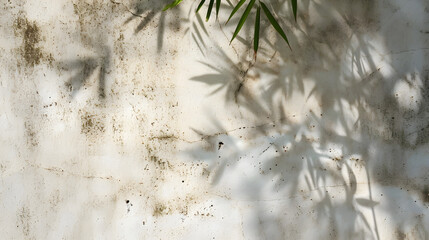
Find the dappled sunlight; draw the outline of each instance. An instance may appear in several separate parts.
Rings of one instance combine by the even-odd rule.
[[[415,56],[405,52],[399,57],[393,56],[398,49],[413,48],[413,44],[406,42],[392,49],[386,42],[394,42],[380,28],[393,24],[391,18],[378,15],[379,8],[386,12],[381,3],[366,1],[350,3],[342,1],[321,4],[316,1],[305,1],[297,25],[292,22],[287,8],[279,7],[278,16],[284,17],[292,47],[292,51],[277,37],[266,32],[256,61],[246,56],[247,52],[233,60],[216,49],[211,51],[224,59],[208,58],[202,63],[216,70],[216,74],[199,75],[191,79],[206,83],[214,89],[207,98],[221,90],[227,93],[224,98],[225,104],[238,106],[231,112],[239,111],[241,125],[240,130],[231,132],[225,125],[205,144],[212,145],[228,142],[218,149],[207,150],[213,155],[205,160],[215,167],[209,169],[213,175],[213,184],[233,200],[252,202],[247,210],[253,213],[251,218],[242,220],[252,226],[256,238],[281,239],[287,236],[295,238],[313,238],[316,231],[318,238],[330,238],[349,239],[360,238],[381,239],[394,237],[399,232],[405,236],[418,232],[417,239],[423,239],[429,235],[424,225],[429,219],[423,218],[418,222],[409,222],[413,214],[397,216],[398,209],[405,208],[421,214],[427,211],[426,197],[421,194],[429,180],[426,173],[406,174],[402,169],[426,162],[427,158],[415,147],[428,144],[427,98],[427,65],[422,68],[394,68],[401,62],[416,61],[421,64],[418,51]],[[206,155],[206,150],[196,147],[189,151],[197,160],[200,154]],[[236,66],[247,66],[237,73],[230,70]],[[304,229],[317,223],[325,223],[309,231]],[[401,194],[401,200],[394,200],[393,194]],[[417,18],[413,23],[420,26],[424,23]],[[382,216],[395,220],[385,223]],[[278,6],[288,5],[281,1],[277,1]],[[291,212],[297,211],[290,222]],[[209,122],[218,122],[214,116]],[[276,204],[275,211],[268,210]],[[212,44],[216,45],[218,41],[214,38]],[[412,160],[414,154],[421,156]],[[408,152],[407,157],[401,152]]]
[[[429,239],[429,57],[427,20],[428,4],[426,0],[391,1],[298,0],[298,15],[294,14],[294,0],[265,0],[266,7],[258,1],[241,1],[243,5],[227,23],[238,0],[206,1],[182,1],[180,5],[163,11],[172,0],[107,0],[57,1],[53,8],[34,0],[6,1],[0,11],[0,52],[4,57],[0,62],[0,126],[1,130],[0,164],[2,215],[0,223],[6,238],[29,238],[198,239]]]

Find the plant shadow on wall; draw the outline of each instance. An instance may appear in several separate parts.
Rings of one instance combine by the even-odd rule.
[[[299,239],[316,237],[324,239],[382,239],[380,228],[384,224],[376,214],[383,213],[391,219],[388,224],[395,229],[398,238],[413,236],[418,239],[427,239],[429,219],[422,213],[428,212],[429,198],[428,156],[423,154],[429,141],[429,73],[427,48],[421,43],[398,42],[402,35],[389,28],[382,28],[387,18],[403,27],[407,34],[421,38],[422,29],[407,28],[406,24],[415,21],[409,11],[393,4],[378,5],[375,1],[333,1],[321,4],[316,1],[300,1],[297,25],[289,12],[288,1],[271,1],[271,6],[286,27],[293,51],[289,50],[283,39],[273,37],[266,21],[261,23],[261,45],[256,62],[248,51],[231,57],[219,47],[210,55],[210,59],[202,62],[212,73],[191,78],[213,89],[209,96],[225,93],[226,111],[240,119],[242,125],[232,129],[225,127],[221,120],[215,117],[210,118],[212,132],[193,130],[201,136],[203,148],[199,145],[188,152],[193,158],[207,161],[213,184],[235,189],[231,198],[246,202],[253,207],[252,219],[247,220],[249,232],[256,228],[255,236],[271,239],[282,239],[294,232]],[[193,32],[191,36],[202,52],[206,51],[199,29],[204,27],[192,24]],[[251,37],[251,19],[242,33]],[[320,227],[312,232],[307,230],[316,225]],[[373,39],[380,39],[381,45],[377,45]],[[232,111],[229,106],[237,106]]]
[[[65,71],[71,73],[71,77],[66,81],[66,85],[70,91],[73,98],[90,80],[94,74],[97,74],[96,79],[98,86],[98,95],[101,100],[105,99],[106,95],[106,76],[112,72],[112,61],[117,60],[113,57],[118,54],[116,51],[115,46],[111,46],[109,39],[114,34],[116,21],[118,19],[124,19],[122,23],[122,28],[127,28],[131,25],[134,25],[134,35],[143,34],[148,27],[153,28],[157,27],[157,49],[158,53],[163,49],[164,33],[167,25],[170,29],[177,30],[180,28],[180,21],[166,21],[166,14],[175,14],[161,11],[168,1],[149,0],[122,2],[112,0],[108,3],[98,2],[91,3],[79,2],[73,4],[75,13],[78,17],[79,31],[77,34],[80,38],[79,41],[85,49],[84,53],[75,58],[56,62],[57,68],[61,71]],[[116,42],[126,41],[122,33]],[[178,9],[172,9],[177,13]]]
[[[73,98],[80,89],[88,82],[93,74],[98,70],[97,74],[98,90],[98,95],[100,99],[104,99],[106,95],[105,91],[106,77],[107,71],[110,67],[110,47],[106,47],[101,50],[101,54],[93,57],[92,56],[84,57],[77,59],[73,60],[59,61],[58,66],[63,70],[72,72],[72,76],[67,80],[66,85],[71,93],[71,95]]]
[[[154,1],[141,0],[131,2],[131,10],[124,5],[127,11],[132,14],[130,15],[123,24],[126,25],[132,22],[137,21],[139,22],[135,28],[134,33],[137,34],[141,33],[148,25],[155,24],[157,25],[157,51],[160,52],[163,46],[164,34],[166,26],[166,16],[168,12],[162,11],[165,6],[169,1],[165,0],[159,1],[160,0]],[[181,21],[173,21],[169,24],[172,29],[180,30]],[[178,7],[171,10],[176,13],[179,11]],[[121,4],[121,3],[111,0],[111,2],[117,4]],[[160,16],[156,19],[158,14]]]
[[[56,66],[59,71],[69,72],[71,76],[65,83],[73,99],[77,93],[87,88],[92,76],[96,73],[97,92],[99,99],[103,100],[106,96],[106,76],[111,72],[112,51],[107,41],[107,35],[109,31],[109,27],[112,23],[114,17],[110,13],[108,17],[103,14],[104,10],[108,12],[106,4],[96,3],[91,4],[83,2],[79,2],[73,4],[74,12],[78,18],[78,31],[75,35],[79,38],[77,42],[82,46],[77,47],[77,54],[76,58],[61,60],[56,61]],[[85,51],[78,51],[79,47]]]

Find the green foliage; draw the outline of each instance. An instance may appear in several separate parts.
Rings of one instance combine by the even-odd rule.
[[[297,0],[291,0],[293,12],[295,20],[296,22],[297,18]]]
[[[272,25],[275,29],[281,36],[286,42],[290,48],[291,48],[287,38],[286,35],[281,27],[271,13],[267,7],[263,2],[260,2],[262,8],[265,14]]]
[[[238,23],[234,33],[230,42],[232,42],[239,32],[244,24],[255,2],[255,0],[250,0],[250,2],[244,12]]]
[[[166,5],[163,9],[163,11],[167,10],[168,9],[176,6],[182,2],[182,0],[176,0],[170,4]]]
[[[221,0],[216,0],[216,17],[218,18],[219,9],[220,9]]]
[[[214,2],[214,0],[210,0],[210,1],[207,12],[206,16],[206,20],[207,22],[210,18],[210,17],[212,10]]]
[[[258,6],[255,21],[254,39],[254,44],[255,60],[256,58],[259,45],[259,40],[260,22],[260,6]]]
[[[261,19],[260,14],[261,7],[264,13],[270,23],[287,44],[291,50],[292,49],[287,38],[286,34],[278,22],[264,2],[258,0],[258,4],[255,5],[256,0],[248,0],[249,2],[238,23],[236,27],[230,42],[234,40],[240,31],[247,19],[253,8],[256,7],[256,14],[254,26],[254,41],[253,45],[255,54],[255,59],[258,49],[259,45],[260,31],[260,23]],[[237,12],[240,8],[247,0],[240,0],[235,6],[232,11],[228,19],[225,24],[227,24]],[[215,0],[210,0],[207,10],[206,17],[207,22],[210,18],[211,14]],[[291,0],[292,9],[295,21],[297,20],[297,0]],[[164,11],[168,9],[176,6],[182,2],[182,0],[176,0],[169,4],[163,9]],[[216,17],[217,19],[221,3],[221,0],[216,0]],[[206,0],[201,0],[196,10],[197,13],[204,4]]]
[[[205,1],[206,0],[201,0],[201,1],[198,6],[196,12],[198,12],[201,8],[203,5]]]
[[[226,23],[227,24],[233,16],[245,2],[247,0],[240,0],[240,2],[235,6],[228,19]]]

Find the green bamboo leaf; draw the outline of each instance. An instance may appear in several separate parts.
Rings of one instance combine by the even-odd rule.
[[[246,0],[240,0],[240,2],[235,6],[228,19],[226,23],[224,24],[227,24],[233,16],[239,9],[244,3]]]
[[[261,1],[260,3],[263,10],[268,19],[277,32],[281,35],[281,37],[285,40],[291,50],[291,47],[286,36],[286,35],[281,27],[275,19],[265,4]]]
[[[167,5],[163,8],[163,11],[165,11],[170,8],[177,6],[178,4],[182,2],[182,0],[175,0],[175,1]]]
[[[230,43],[232,42],[239,32],[244,24],[255,2],[255,0],[251,0],[244,12],[241,18],[240,19],[238,24],[236,28]]]
[[[255,21],[254,39],[254,46],[255,58],[256,60],[256,55],[258,50],[259,44],[259,39],[260,21],[260,6],[258,6]]]
[[[221,0],[216,0],[216,18],[218,18],[219,9],[220,9]]]
[[[206,0],[201,0],[201,1],[198,6],[196,12],[198,12],[203,5],[205,1]]]
[[[297,0],[291,0],[293,12],[295,20],[296,22],[297,16]]]
[[[206,16],[206,20],[207,22],[210,18],[210,17],[212,10],[214,2],[214,0],[210,0],[210,1],[207,12]]]

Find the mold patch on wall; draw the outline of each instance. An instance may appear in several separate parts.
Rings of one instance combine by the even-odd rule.
[[[15,34],[15,36],[22,39],[21,47],[17,50],[20,54],[25,63],[29,67],[34,67],[42,62],[49,63],[51,66],[54,59],[51,54],[46,54],[41,46],[40,42],[44,40],[40,29],[36,22],[37,21],[30,21],[23,16],[19,16],[15,21],[13,26]]]

